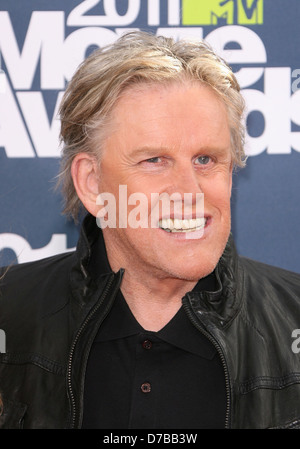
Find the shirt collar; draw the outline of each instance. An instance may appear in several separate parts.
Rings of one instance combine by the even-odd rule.
[[[158,332],[147,331],[138,323],[127,304],[121,292],[119,291],[111,311],[100,328],[94,342],[105,342],[124,338],[132,336],[145,336],[145,339],[159,339],[164,341],[183,350],[197,355],[207,359],[212,359],[216,353],[215,349],[205,336],[200,333],[192,324],[181,307],[174,317]]]

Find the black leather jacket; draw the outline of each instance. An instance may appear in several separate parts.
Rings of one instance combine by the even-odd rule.
[[[0,354],[0,392],[3,406],[0,401],[0,428],[80,428],[82,419],[84,378],[89,351],[97,330],[109,312],[121,282],[123,270],[113,274],[107,263],[102,235],[93,217],[86,216],[76,251],[38,261],[11,267],[2,280],[0,288],[0,328],[6,332],[6,353]],[[300,326],[300,275],[238,257],[231,236],[225,251],[215,271],[219,287],[215,292],[187,293],[183,299],[183,307],[192,323],[211,340],[216,347],[223,362],[227,393],[226,428],[300,428],[300,355],[292,351],[292,331]],[[92,268],[95,253],[101,251],[102,262],[96,270]],[[95,245],[100,245],[101,249],[95,249]]]

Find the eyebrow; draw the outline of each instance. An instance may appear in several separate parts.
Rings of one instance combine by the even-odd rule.
[[[131,157],[134,157],[143,155],[148,157],[157,156],[158,154],[162,155],[165,153],[172,154],[174,148],[170,147],[158,146],[159,147],[144,146],[139,148],[134,149],[131,153]],[[199,148],[199,150],[195,151],[194,156],[199,155],[207,153],[213,153],[217,155],[219,154],[219,155],[225,152],[229,149],[230,150],[231,149],[226,146],[227,147],[217,147],[211,146],[213,147],[207,147]]]
[[[171,156],[172,152],[172,148],[169,148],[160,146],[156,147],[144,146],[143,147],[139,147],[132,150],[130,154],[130,158],[133,160],[148,159],[150,159],[154,157],[164,156]]]
[[[145,146],[143,147],[137,148],[132,151],[131,155],[134,156],[142,155],[143,154],[152,156],[150,155],[152,155],[163,152],[169,151],[171,150],[165,147],[155,147]]]

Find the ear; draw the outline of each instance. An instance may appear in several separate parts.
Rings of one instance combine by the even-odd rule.
[[[96,217],[99,208],[96,204],[96,200],[99,193],[99,164],[96,160],[96,158],[89,154],[85,153],[78,153],[75,157],[72,163],[71,169],[71,173],[76,191],[79,198],[85,207],[90,213]]]

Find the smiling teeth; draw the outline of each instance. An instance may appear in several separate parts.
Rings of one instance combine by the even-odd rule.
[[[202,217],[203,218],[191,219],[163,219],[159,221],[159,227],[168,232],[193,232],[201,229],[205,226],[206,222],[206,218]]]

